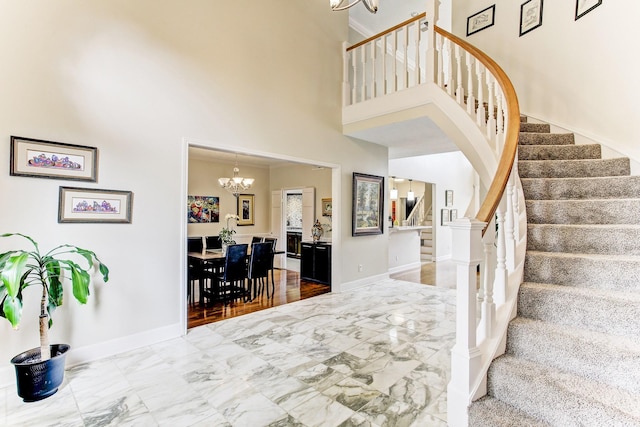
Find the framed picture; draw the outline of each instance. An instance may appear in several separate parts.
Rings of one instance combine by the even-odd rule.
[[[254,194],[239,194],[237,200],[237,214],[239,218],[237,222],[237,226],[243,226],[254,225]]]
[[[521,36],[542,25],[542,18],[543,0],[528,0],[521,5],[520,20],[520,31],[519,35]]]
[[[322,215],[325,216],[332,216],[332,199],[330,198],[323,198],[322,201]]]
[[[60,187],[59,192],[59,200],[58,223],[132,223],[132,191],[126,191],[108,190],[68,187]]]
[[[211,196],[197,196],[189,195],[187,199],[187,209],[188,223],[192,224],[197,223],[212,223],[219,222],[219,197]]]
[[[591,11],[602,4],[602,0],[576,0],[575,20],[577,20]]]
[[[453,190],[446,190],[445,193],[445,206],[447,206],[448,207],[453,205]]]
[[[353,172],[353,179],[352,202],[352,236],[383,234],[384,183],[384,177],[364,174]]]
[[[450,214],[449,209],[441,209],[441,225],[445,225],[449,223],[450,219]]]
[[[68,144],[20,137],[11,136],[10,151],[10,175],[17,176],[90,181],[94,183],[97,179],[97,147],[92,147]]]
[[[452,222],[456,220],[457,218],[457,209],[451,209],[450,212],[449,221]]]
[[[467,30],[466,35],[469,36],[475,33],[494,25],[495,15],[495,4],[467,18]]]

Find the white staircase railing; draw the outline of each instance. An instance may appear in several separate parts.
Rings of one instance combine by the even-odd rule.
[[[411,212],[407,218],[407,226],[413,227],[422,225],[424,220],[426,216],[425,207],[425,197],[420,197],[420,198],[413,208]]]
[[[452,257],[457,269],[457,293],[456,342],[452,350],[451,378],[447,393],[448,421],[450,426],[468,425],[468,407],[472,401],[486,394],[486,375],[491,361],[504,352],[508,322],[515,316],[517,292],[522,278],[526,241],[526,217],[523,193],[517,173],[517,145],[520,117],[517,97],[511,83],[501,68],[480,50],[451,34],[431,24],[437,20],[435,1],[427,0],[429,18],[422,14],[345,50],[344,67],[344,106],[350,106],[415,86],[434,85],[444,91],[464,109],[484,136],[484,143],[475,145],[475,156],[492,156],[497,166],[481,207],[475,218],[461,218],[451,223],[452,235]]]

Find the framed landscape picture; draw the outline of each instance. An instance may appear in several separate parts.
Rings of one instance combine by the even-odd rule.
[[[60,187],[59,192],[59,206],[58,223],[131,223],[132,211],[132,191],[107,190],[69,187]]]
[[[11,136],[10,151],[10,175],[18,176],[87,181],[95,182],[97,178],[97,148],[21,137]]]
[[[383,234],[383,228],[384,190],[384,177],[364,174],[353,172],[353,179],[352,208],[352,235],[357,236]]]
[[[239,218],[236,225],[240,226],[255,225],[254,214],[254,194],[239,194],[237,201],[237,214]]]

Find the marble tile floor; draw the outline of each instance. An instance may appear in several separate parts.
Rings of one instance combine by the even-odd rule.
[[[233,426],[245,427],[272,426],[446,426],[446,386],[450,377],[450,352],[455,336],[455,290],[387,279],[345,293],[327,294],[191,329],[186,336],[68,369],[58,394],[39,402],[25,404],[18,398],[13,387],[0,389],[0,426]]]

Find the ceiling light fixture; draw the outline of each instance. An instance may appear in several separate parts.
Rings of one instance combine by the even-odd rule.
[[[343,3],[348,2],[348,0],[330,0],[330,6],[333,11],[340,11],[345,10],[351,7],[360,2],[362,2],[369,12],[375,14],[378,9],[378,0],[356,0],[349,4],[343,6]]]
[[[218,179],[219,185],[231,193],[236,197],[242,192],[250,188],[254,181],[254,178],[244,178],[239,176],[239,170],[237,162],[237,153],[236,158],[235,165],[233,169],[233,178],[222,177]]]
[[[408,193],[407,194],[407,199],[408,201],[412,201],[415,200],[415,195],[411,188],[411,185],[412,179],[409,179],[410,188]]]
[[[393,187],[390,191],[390,199],[393,200],[397,200],[398,196],[398,191],[395,187],[395,177],[392,176],[391,178]]]

